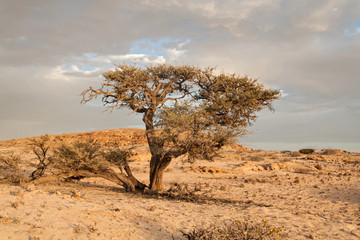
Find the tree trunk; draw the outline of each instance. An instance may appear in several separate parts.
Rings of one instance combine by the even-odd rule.
[[[162,183],[164,170],[167,168],[171,161],[171,158],[167,157],[168,158],[164,158],[160,155],[154,155],[151,157],[150,166],[150,183],[149,188],[154,191],[158,191],[162,190]]]
[[[108,170],[100,171],[77,170],[68,172],[64,172],[57,174],[35,179],[28,183],[38,184],[53,181],[57,181],[73,177],[100,177],[115,183],[124,187],[126,191],[130,192],[134,192],[135,190],[144,191],[146,185],[143,184],[134,177],[133,176],[129,177],[123,174],[119,174],[114,171],[110,169],[106,169]]]
[[[150,107],[145,113],[143,117],[144,122],[146,127],[146,135],[151,156],[150,165],[150,183],[149,188],[153,191],[158,191],[162,190],[162,183],[164,170],[167,168],[170,163],[172,158],[165,154],[164,144],[163,140],[159,136],[159,132],[157,132],[154,126],[154,118],[156,110],[159,104],[155,104]]]

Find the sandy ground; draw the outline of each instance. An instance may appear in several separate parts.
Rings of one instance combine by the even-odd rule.
[[[214,162],[199,160],[192,164],[180,159],[174,160],[166,171],[164,178],[164,188],[168,189],[176,183],[196,195],[204,197],[198,202],[185,199],[171,199],[164,196],[150,196],[125,192],[122,188],[104,180],[95,178],[69,182],[58,182],[39,185],[16,186],[4,183],[0,184],[0,239],[185,239],[182,233],[191,231],[194,227],[205,226],[228,219],[234,219],[260,221],[265,218],[272,225],[284,228],[284,239],[360,239],[360,154],[354,153],[338,152],[330,155],[320,154],[294,156],[289,152],[244,151],[227,147]],[[148,184],[148,154],[145,146],[138,146],[142,152],[137,160],[129,164],[138,178]],[[23,161],[34,161],[33,155],[25,152],[22,156]],[[21,151],[20,147],[12,146],[13,150]],[[11,148],[2,146],[0,152]]]

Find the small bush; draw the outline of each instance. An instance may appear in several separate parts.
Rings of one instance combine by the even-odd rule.
[[[282,150],[281,153],[284,154],[290,154],[292,152],[288,150]]]
[[[308,148],[306,149],[301,149],[298,151],[302,154],[312,154],[316,151],[313,149]]]
[[[61,146],[57,147],[54,151],[54,155],[51,159],[55,167],[56,167],[64,171],[75,170],[103,170],[108,168],[109,163],[104,159],[103,154],[101,150],[101,145],[96,142],[96,141],[92,139],[88,141],[78,141],[71,144],[67,144],[63,143]]]
[[[264,159],[264,157],[259,155],[255,155],[250,157],[250,161],[263,161]]]
[[[32,148],[34,154],[35,154],[38,159],[38,161],[36,170],[32,172],[31,177],[34,179],[43,176],[47,168],[51,163],[49,156],[48,158],[49,149],[51,148],[52,142],[52,141],[48,135],[47,134],[42,136],[38,139],[34,139],[30,140],[30,145]]]
[[[21,174],[20,169],[20,156],[13,153],[8,153],[10,154],[2,155],[0,157],[0,166],[5,170],[4,179],[13,183],[17,184],[22,183],[25,179],[25,177]]]
[[[239,221],[240,220],[233,220],[229,222],[223,222],[220,226],[214,225],[214,224],[207,228],[194,229],[191,233],[182,233],[190,240],[210,240],[214,239],[229,240],[237,239],[238,240],[257,240],[270,239],[268,240],[277,239],[281,239],[283,230],[280,228],[272,226],[268,224],[267,220],[263,220],[263,221],[259,223]]]
[[[299,152],[294,151],[296,152],[291,152],[290,155],[292,157],[297,157],[301,156],[301,153]]]
[[[169,189],[165,192],[162,193],[164,197],[165,196],[170,198],[179,199],[185,199],[190,201],[191,202],[197,202],[201,201],[204,196],[205,195],[197,194],[195,193],[199,191],[199,190],[192,189],[186,184],[173,183]]]
[[[335,149],[326,149],[323,153],[323,154],[328,155],[336,155],[337,154],[337,150]]]

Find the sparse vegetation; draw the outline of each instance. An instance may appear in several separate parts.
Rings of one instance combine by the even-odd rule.
[[[259,161],[263,161],[264,159],[264,157],[260,155],[254,155],[250,157],[250,161],[255,161],[255,162]]]
[[[335,149],[327,149],[322,153],[325,155],[336,155],[337,154],[337,150]]]
[[[304,154],[313,154],[315,151],[315,149],[307,148],[305,149],[301,149],[300,148],[299,153]]]
[[[129,150],[117,148],[104,148],[93,139],[89,139],[88,141],[76,141],[70,144],[68,143],[63,143],[54,149],[53,157],[51,155],[51,162],[58,172],[57,174],[52,175],[35,180],[37,183],[42,182],[66,179],[81,179],[87,177],[98,177],[106,179],[120,185],[124,186],[127,191],[134,191],[135,186],[144,189],[145,185],[137,181],[133,176],[128,166],[127,161],[132,154]],[[117,167],[122,171],[119,173],[115,172],[112,168]]]
[[[78,171],[83,170],[95,171],[108,169],[109,165],[108,162],[104,160],[100,145],[95,140],[91,139],[88,141],[77,141],[72,144],[63,143],[58,147],[54,151],[54,155],[51,159],[54,164],[54,166],[61,170],[66,172],[72,170]]]
[[[20,168],[20,156],[12,152],[9,153],[0,155],[0,165],[3,171],[3,176],[4,176],[3,180],[18,184],[24,182],[25,180],[25,176],[21,173]]]
[[[195,228],[192,232],[188,233],[182,233],[190,240],[210,240],[214,239],[229,240],[235,240],[233,239],[242,240],[263,240],[267,239],[269,240],[276,239],[280,239],[283,235],[283,229],[278,227],[271,226],[266,219],[258,223],[249,221],[233,220],[230,221],[225,221],[218,225],[213,224],[209,227],[205,228]]]
[[[292,152],[290,154],[291,157],[297,157],[301,156],[301,153],[296,151]]]
[[[50,164],[51,162],[48,156],[49,151],[52,144],[52,141],[48,135],[46,134],[47,135],[40,136],[39,140],[35,138],[30,141],[30,145],[32,148],[33,152],[36,156],[38,160],[38,162],[36,170],[32,172],[31,176],[34,180],[35,179],[44,175],[46,169]]]
[[[173,199],[185,200],[185,201],[201,203],[208,200],[209,198],[210,197],[203,193],[200,193],[201,189],[202,188],[198,186],[200,185],[195,185],[195,187],[191,188],[188,184],[174,183],[173,183],[168,190],[162,193],[161,196]]]
[[[315,223],[318,219],[303,219],[295,226],[294,222],[299,221],[298,215],[305,213],[327,216],[337,216],[336,221],[341,223],[352,221],[349,226],[355,227],[359,216],[356,204],[357,195],[356,186],[359,179],[357,167],[352,164],[360,161],[357,153],[348,153],[338,150],[336,155],[326,156],[320,150],[314,155],[303,155],[296,159],[288,154],[284,155],[279,152],[255,151],[242,152],[242,160],[238,160],[237,148],[227,147],[218,153],[222,158],[210,163],[202,160],[195,164],[183,163],[181,157],[170,166],[171,174],[165,183],[169,190],[160,192],[152,192],[146,189],[147,194],[128,194],[112,183],[124,186],[116,178],[122,174],[127,174],[124,166],[129,165],[135,173],[142,173],[147,169],[149,150],[143,142],[134,145],[125,138],[116,137],[120,143],[126,142],[126,147],[116,148],[104,143],[103,138],[108,142],[112,142],[109,131],[96,135],[97,141],[88,139],[84,136],[81,142],[71,136],[59,136],[59,141],[54,143],[47,157],[56,162],[57,150],[65,145],[72,151],[77,148],[80,153],[74,158],[81,159],[88,152],[93,152],[93,161],[84,161],[77,163],[70,158],[71,165],[60,167],[56,164],[50,165],[43,176],[32,181],[30,174],[34,170],[35,156],[29,147],[27,139],[4,142],[0,150],[2,154],[9,157],[12,152],[17,153],[24,151],[17,166],[21,173],[26,173],[28,184],[17,186],[6,181],[1,181],[0,190],[3,202],[3,217],[0,216],[0,224],[6,228],[5,232],[16,237],[23,233],[20,229],[26,229],[28,223],[35,223],[29,226],[46,227],[46,218],[54,218],[63,227],[65,221],[70,230],[63,234],[61,228],[53,229],[66,238],[86,237],[111,238],[138,238],[179,239],[183,238],[198,239],[239,239],[228,233],[220,234],[220,228],[225,229],[222,219],[243,219],[244,211],[251,214],[250,219],[260,219],[265,216],[263,211],[258,211],[259,207],[275,210],[265,212],[271,226],[284,226],[287,230],[285,236],[270,236],[257,239],[336,238],[336,234],[342,231],[340,224],[328,227],[329,231],[310,236],[307,226]],[[95,177],[81,181],[61,182],[42,185],[40,180],[63,173],[62,178],[52,178],[56,181],[71,176]],[[127,230],[117,229],[106,224],[116,219],[133,228]],[[13,170],[2,163],[0,169],[0,178],[4,177],[5,172],[9,173]],[[250,156],[263,156],[263,160],[259,162],[249,162]],[[346,219],[336,214],[340,206],[347,215]],[[115,174],[103,176],[102,165],[105,172],[111,168]],[[321,204],[313,203],[313,194],[317,194]],[[208,233],[213,230],[207,228],[212,222],[216,229],[215,233]],[[50,233],[45,231],[37,236],[42,238]],[[351,238],[353,233],[343,233],[346,238]],[[261,222],[244,221],[259,226]],[[145,218],[137,218],[140,210]],[[73,218],[65,217],[71,210]],[[202,230],[205,236],[196,238]],[[269,160],[275,155],[279,156],[277,160]],[[19,230],[11,230],[17,223]],[[291,216],[282,213],[293,211]],[[12,224],[9,228],[2,224]],[[297,228],[300,223],[305,228]],[[196,224],[202,227],[191,228]],[[155,221],[148,222],[149,217]],[[347,205],[340,204],[345,200]],[[158,218],[159,214],[166,217]],[[232,221],[226,220],[227,225]],[[82,208],[86,202],[86,209]],[[89,215],[93,220],[89,221]]]

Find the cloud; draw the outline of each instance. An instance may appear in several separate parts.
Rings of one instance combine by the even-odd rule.
[[[132,117],[128,119],[124,112],[108,115],[100,115],[103,110],[99,103],[92,105],[80,105],[80,93],[89,86],[99,86],[102,79],[101,74],[120,63],[136,63],[140,65],[161,63],[192,64],[201,67],[216,66],[219,71],[231,72],[256,78],[268,87],[283,90],[283,96],[275,105],[276,113],[261,112],[258,120],[253,127],[260,130],[251,137],[255,141],[306,141],[311,138],[320,141],[328,139],[343,141],[354,138],[360,134],[357,129],[359,99],[358,95],[360,70],[357,65],[360,60],[360,27],[359,22],[360,2],[339,0],[297,1],[269,0],[221,0],[205,1],[176,0],[72,1],[19,0],[15,1],[2,1],[0,9],[0,94],[1,99],[0,132],[3,138],[11,138],[13,129],[18,129],[16,136],[36,135],[40,131],[74,131],[78,128],[86,129],[108,127],[120,127],[129,125],[123,118],[136,122]],[[141,125],[141,118],[135,118],[139,120],[136,124]],[[25,127],[34,122],[31,128]],[[122,124],[116,124],[120,118]]]
[[[104,55],[88,54],[88,53],[81,56],[74,56],[69,59],[64,60],[64,63],[51,69],[45,74],[45,78],[53,80],[61,80],[68,81],[75,80],[81,78],[97,78],[101,77],[102,73],[109,70],[114,69],[116,64],[124,63],[137,64],[143,65],[146,64],[164,64],[166,61],[164,56],[154,56],[143,54],[136,54],[114,55]]]

